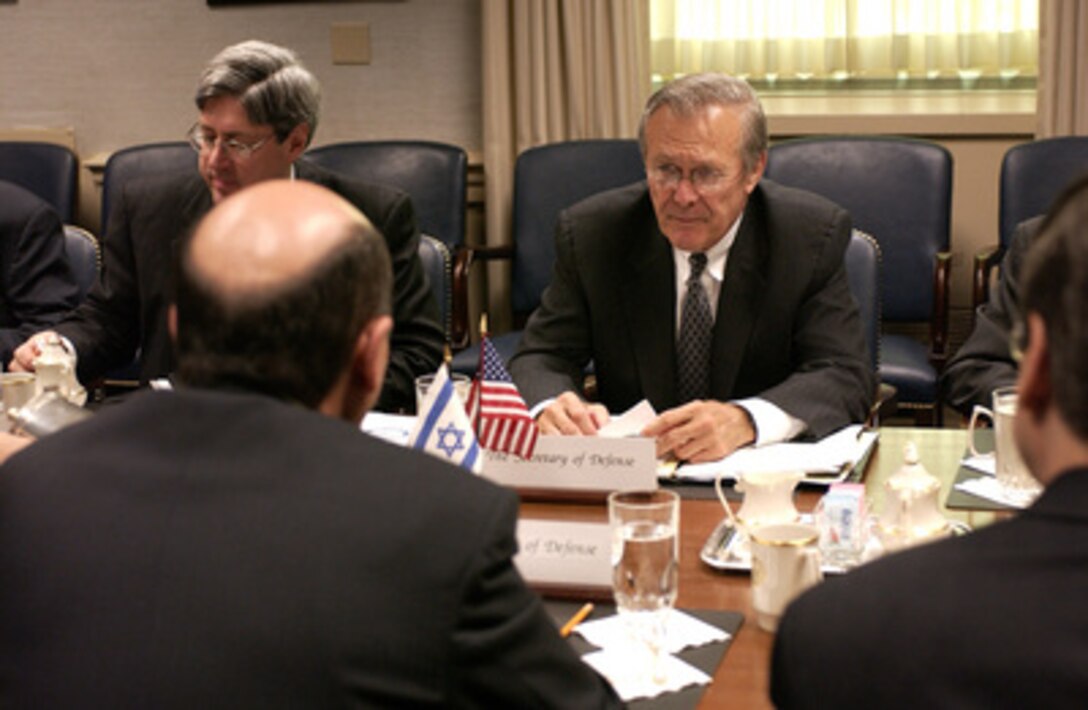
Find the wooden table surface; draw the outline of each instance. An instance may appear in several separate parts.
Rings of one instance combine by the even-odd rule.
[[[700,560],[700,548],[722,518],[723,512],[717,500],[684,499],[681,503],[680,534],[681,538],[678,607],[732,610],[744,613],[745,622],[732,642],[700,702],[698,707],[755,709],[772,707],[769,697],[769,664],[774,635],[757,627],[751,603],[749,574],[713,569]],[[953,481],[966,445],[966,431],[959,429],[883,428],[864,478],[871,513],[879,514],[883,508],[883,482],[902,466],[904,445],[910,440],[917,444],[922,464],[942,482],[941,501],[943,505]],[[602,507],[549,504],[525,504],[525,509],[533,514],[559,518],[602,519],[606,516]],[[946,517],[977,527],[993,522],[994,512],[944,510]],[[823,492],[818,489],[798,490],[796,498],[798,508],[806,512],[813,508]]]

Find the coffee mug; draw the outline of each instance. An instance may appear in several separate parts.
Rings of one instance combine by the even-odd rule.
[[[752,567],[752,602],[760,628],[772,632],[776,631],[780,617],[790,602],[803,591],[823,579],[819,546],[819,531],[815,526],[797,523],[760,526],[750,532]]]
[[[1017,411],[1018,395],[1015,387],[1002,387],[994,390],[992,394],[993,409],[977,405],[973,409],[968,427],[968,437],[971,453],[975,456],[995,456],[995,477],[1005,491],[1013,494],[1030,495],[1039,489],[1039,484],[1030,473],[1020,456],[1013,433],[1013,421]],[[981,453],[975,446],[975,432],[978,421],[982,416],[988,418],[993,422],[995,443],[994,451],[990,453]]]

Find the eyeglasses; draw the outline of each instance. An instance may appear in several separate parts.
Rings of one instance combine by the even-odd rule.
[[[700,167],[690,171],[686,177],[693,190],[701,195],[705,195],[716,191],[726,184],[727,176],[722,171],[712,168]],[[674,165],[664,165],[651,168],[648,174],[651,181],[655,183],[658,187],[670,190],[676,189],[685,178],[684,171]]]
[[[234,138],[218,138],[220,149],[226,152],[231,159],[244,161],[249,158],[274,136],[267,136],[263,139],[250,143],[246,143]],[[199,153],[208,150],[212,150],[217,138],[206,135],[199,124],[194,124],[187,133],[187,139],[193,149]]]

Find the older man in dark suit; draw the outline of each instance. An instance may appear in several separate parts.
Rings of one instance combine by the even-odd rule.
[[[320,100],[318,83],[289,49],[251,40],[225,49],[210,62],[200,80],[195,99],[200,114],[188,137],[199,154],[200,175],[179,175],[127,186],[111,208],[102,275],[83,306],[55,330],[71,342],[78,356],[78,375],[87,382],[130,362],[139,348],[142,381],[167,376],[175,367],[166,321],[177,243],[216,202],[248,186],[273,178],[291,178],[316,182],[342,195],[369,217],[380,230],[394,259],[394,326],[390,364],[378,408],[385,410],[414,408],[414,377],[434,371],[440,361],[443,336],[438,321],[438,310],[417,255],[419,238],[409,197],[398,191],[337,176],[299,159],[316,131]],[[13,369],[32,369],[38,336],[17,351]]]
[[[513,566],[516,495],[427,455],[370,438],[358,430],[358,421],[379,396],[389,349],[391,264],[380,235],[355,208],[322,187],[273,180],[228,198],[212,211],[182,250],[177,305],[169,320],[178,337],[180,386],[173,392],[146,391],[15,454],[0,471],[0,705],[13,708],[611,707],[620,705],[607,683],[573,653]]]
[[[1015,441],[1029,470],[1046,487],[1039,499],[1017,517],[970,534],[892,555],[813,588],[788,608],[780,626],[773,655],[772,698],[781,708],[1083,708],[1088,697],[1088,616],[1083,612],[1088,594],[1088,181],[1081,181],[1058,202],[1028,253],[1022,276],[1021,309],[1026,336],[1017,384],[1019,395],[1014,425]]]
[[[537,418],[544,433],[593,434],[612,412],[621,411],[647,397],[661,415],[642,432],[657,439],[658,454],[698,462],[722,457],[740,446],[784,440],[803,434],[821,436],[865,417],[875,388],[857,310],[849,291],[843,261],[852,223],[847,212],[818,196],[760,180],[766,161],[767,131],[761,104],[745,82],[720,74],[691,75],[668,84],[650,98],[643,114],[639,135],[649,181],[592,197],[561,214],[557,230],[555,271],[509,369],[527,401],[542,409]],[[579,395],[584,368],[592,360],[600,403],[585,403]]]
[[[7,362],[17,346],[33,333],[58,321],[78,304],[78,285],[66,255],[63,229],[59,217],[47,203],[19,186],[0,180],[0,360]]]

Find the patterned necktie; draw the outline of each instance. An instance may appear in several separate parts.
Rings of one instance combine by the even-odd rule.
[[[690,274],[686,284],[686,291],[682,305],[680,330],[677,345],[677,369],[676,378],[678,402],[682,404],[695,399],[702,399],[708,396],[713,319],[707,295],[700,278],[708,260],[704,253],[694,253],[689,256]]]

